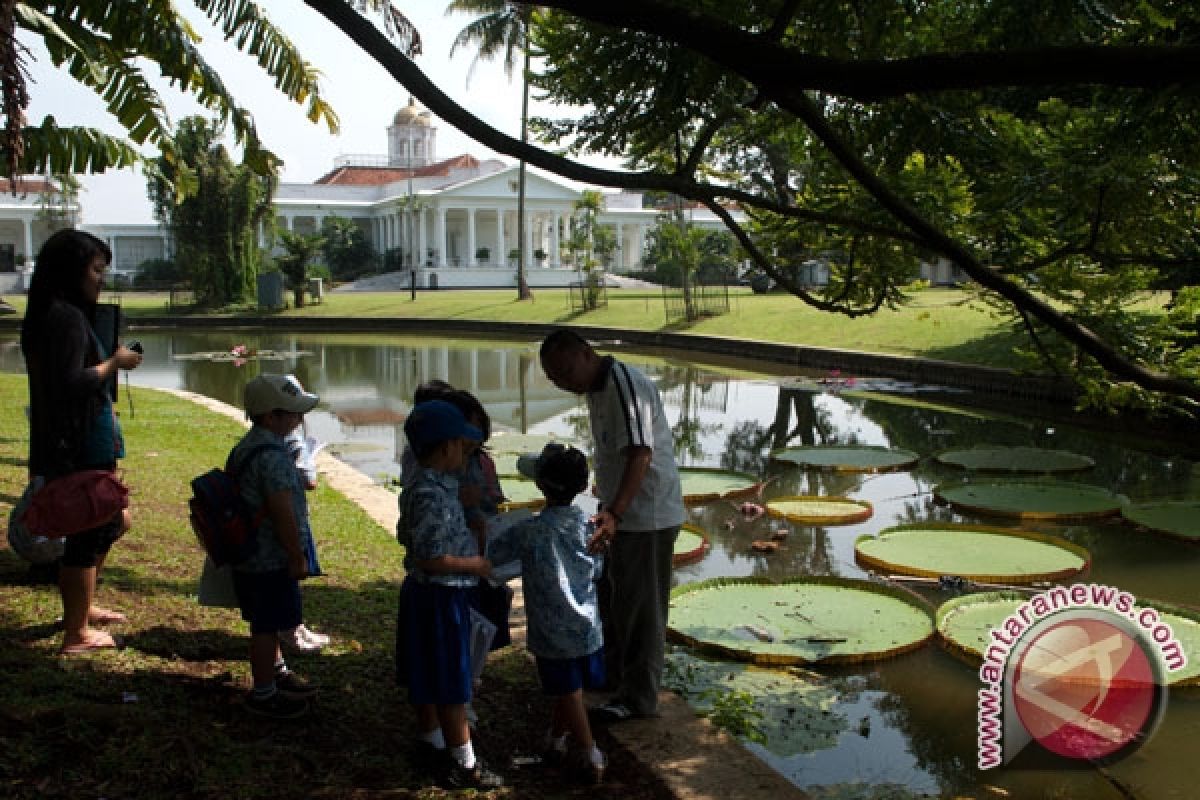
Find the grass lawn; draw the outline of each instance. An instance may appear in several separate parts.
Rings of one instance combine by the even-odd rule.
[[[234,610],[201,608],[192,597],[203,558],[185,517],[189,479],[223,459],[243,430],[236,422],[164,393],[138,388],[136,416],[122,419],[129,456],[121,463],[131,494],[134,529],[112,548],[97,602],[126,612],[129,622],[114,629],[125,649],[67,659],[55,655],[61,636],[52,623],[62,612],[56,587],[30,583],[26,564],[0,543],[0,749],[0,797],[15,798],[446,797],[407,756],[414,729],[403,693],[394,686],[392,662],[395,608],[403,554],[391,536],[342,495],[323,485],[309,499],[326,576],[305,582],[305,618],[314,627],[335,637],[323,654],[290,657],[289,664],[324,687],[313,713],[305,720],[285,724],[254,717],[241,706],[249,681],[247,628]],[[545,724],[544,703],[525,652],[510,648],[493,654],[476,707],[481,718],[476,738],[481,750],[518,785],[488,797],[663,797],[652,776],[627,754],[613,752],[611,778],[600,790],[575,789],[555,770],[507,770],[507,754],[535,751]],[[28,429],[23,410],[28,401],[24,376],[0,375],[0,509],[6,513],[25,485]]]
[[[908,305],[855,319],[814,310],[790,294],[755,295],[747,289],[731,289],[730,313],[699,320],[691,325],[666,323],[662,293],[652,289],[608,289],[608,307],[584,313],[571,311],[567,290],[538,289],[532,302],[517,302],[514,290],[467,290],[421,291],[414,302],[407,292],[327,292],[322,303],[279,312],[284,316],[327,317],[398,317],[577,324],[636,330],[662,330],[941,359],[1005,367],[1022,366],[1012,354],[1012,345],[1023,342],[979,304],[971,302],[971,293],[957,289],[933,288],[914,292]],[[166,314],[166,295],[126,292],[119,295],[105,295],[104,301],[119,299],[129,316]],[[6,299],[23,312],[24,296],[15,295]]]

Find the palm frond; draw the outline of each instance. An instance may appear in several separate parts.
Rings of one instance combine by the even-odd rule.
[[[47,116],[40,126],[28,126],[23,130],[24,152],[20,167],[20,173],[37,174],[98,173],[113,168],[129,167],[143,162],[143,157],[131,141],[88,127],[59,127],[53,116]]]

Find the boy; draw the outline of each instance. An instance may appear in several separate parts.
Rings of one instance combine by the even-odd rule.
[[[264,519],[257,532],[254,553],[233,567],[234,588],[243,619],[250,623],[251,637],[250,660],[254,685],[245,705],[252,712],[281,720],[304,716],[318,688],[289,670],[280,651],[280,634],[296,627],[302,621],[302,605],[299,581],[307,576],[307,560],[302,541],[312,540],[305,495],[294,462],[284,447],[285,437],[301,424],[304,415],[315,407],[319,397],[306,391],[292,375],[260,375],[245,385],[244,406],[253,427],[231,451],[229,464],[236,476],[242,497],[250,509],[262,509]]]
[[[409,699],[415,708],[422,748],[445,765],[445,781],[451,787],[497,788],[504,783],[500,777],[486,768],[474,752],[465,710],[472,694],[469,593],[481,577],[489,576],[492,564],[480,554],[477,540],[466,524],[455,475],[462,469],[466,445],[482,439],[482,432],[468,424],[460,409],[441,399],[416,404],[405,423],[405,433],[420,468],[401,494],[397,539],[406,549],[404,565],[407,574],[401,587],[397,629],[396,665],[398,683],[408,687]]]
[[[527,613],[527,647],[535,656],[543,693],[553,698],[552,718],[547,743],[547,755],[553,758],[567,755],[569,734],[574,747],[568,762],[587,782],[601,782],[607,761],[593,740],[583,699],[583,688],[598,689],[604,684],[603,636],[598,611],[597,581],[601,571],[601,558],[587,551],[592,531],[586,512],[571,504],[576,494],[588,486],[588,466],[585,456],[577,449],[550,442],[538,456],[524,455],[518,461],[518,470],[535,481],[548,503],[542,513],[495,535],[489,544],[488,555],[493,562],[501,563],[520,558]]]

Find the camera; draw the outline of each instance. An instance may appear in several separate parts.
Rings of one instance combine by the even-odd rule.
[[[126,344],[126,348],[141,355],[145,354],[143,346],[140,341],[135,340]]]

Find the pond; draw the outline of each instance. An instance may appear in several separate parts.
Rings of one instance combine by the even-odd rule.
[[[854,557],[854,539],[901,523],[922,521],[1003,523],[962,514],[934,502],[931,487],[964,474],[930,458],[941,451],[983,444],[1033,446],[1071,451],[1094,459],[1095,467],[1067,479],[1103,487],[1136,501],[1200,498],[1200,464],[1173,452],[1172,444],[1128,440],[1021,409],[985,412],[981,398],[860,376],[832,381],[756,364],[701,365],[694,355],[622,353],[658,381],[673,427],[680,464],[740,470],[768,480],[764,495],[840,495],[870,501],[875,513],[862,523],[833,527],[792,525],[781,549],[768,555],[751,550],[751,541],[767,538],[771,519],[745,520],[728,500],[690,509],[690,522],[705,530],[714,546],[702,561],[676,569],[677,583],[719,576],[757,576],[775,579],[805,575],[866,576]],[[737,687],[755,699],[767,741],[749,748],[817,797],[975,796],[980,797],[1192,797],[1191,763],[1200,729],[1200,690],[1172,690],[1162,725],[1152,739],[1133,755],[1102,770],[1023,763],[983,773],[975,767],[977,671],[933,643],[891,660],[854,667],[765,672],[673,653],[669,673],[677,685]],[[310,433],[329,444],[331,452],[382,482],[397,474],[403,419],[418,383],[437,377],[474,392],[489,410],[496,430],[550,433],[586,442],[587,413],[579,399],[550,386],[537,363],[536,343],[459,341],[436,337],[210,332],[171,332],[142,334],[147,360],[118,400],[123,414],[136,413],[138,385],[188,389],[238,406],[244,381],[261,371],[294,373],[322,398],[318,411],[310,415]],[[1089,549],[1093,560],[1087,580],[1122,588],[1138,597],[1196,606],[1200,547],[1139,532],[1119,520],[1065,525],[1023,522],[1021,528],[1052,534]],[[923,456],[910,470],[878,474],[815,472],[769,460],[772,448],[816,444],[861,444],[904,448]],[[12,334],[0,338],[0,370],[24,369]],[[229,352],[238,344],[273,357],[214,361],[194,354]],[[936,605],[954,595],[932,589],[924,594]]]

